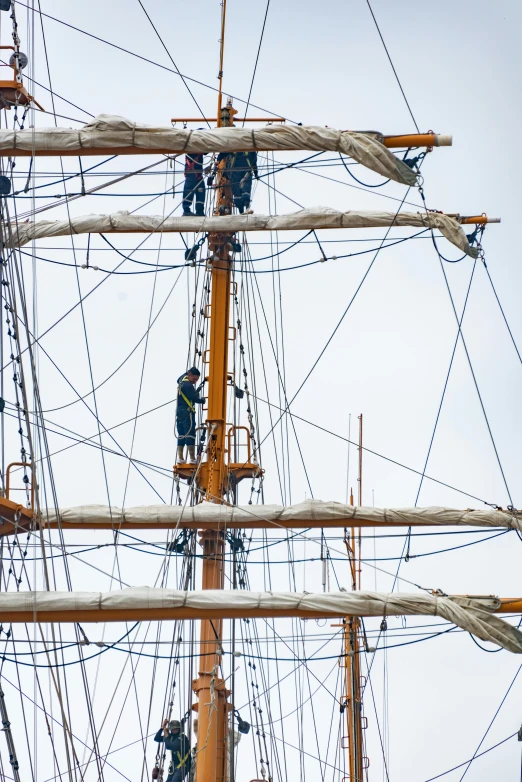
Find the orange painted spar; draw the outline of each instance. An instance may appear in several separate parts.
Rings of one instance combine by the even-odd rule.
[[[339,518],[324,520],[308,518],[269,521],[265,519],[252,518],[247,520],[230,520],[225,524],[215,521],[207,521],[204,525],[205,529],[217,531],[227,529],[278,529],[285,530],[289,529],[354,528],[374,528],[425,527],[438,526],[425,521],[392,521],[378,522],[359,515],[355,518]],[[46,523],[41,525],[46,529],[81,530],[140,530],[201,529],[202,523],[181,518],[181,521],[174,520],[163,522],[104,522],[100,523],[90,522],[70,522],[66,521]],[[32,511],[4,498],[0,498],[0,537],[29,529],[32,519]],[[18,511],[20,518],[16,524],[15,516]]]
[[[175,150],[171,148],[145,148],[133,146],[104,146],[102,147],[87,147],[79,149],[39,149],[34,151],[30,149],[11,148],[0,150],[0,157],[30,157],[34,155],[38,157],[79,156],[132,155],[176,155],[185,154],[185,149]],[[412,135],[384,136],[384,145],[389,148],[420,147],[430,147],[436,145],[436,138],[438,134],[414,134]],[[281,123],[286,121],[282,118],[237,118],[236,122],[254,122]],[[197,122],[201,123],[204,119],[187,118],[172,121],[187,122]],[[246,147],[238,146],[236,151],[248,151],[252,149],[252,144]]]
[[[467,216],[460,219],[461,224],[487,224],[489,221],[487,215],[483,214],[478,216]]]
[[[90,147],[70,149],[38,149],[33,152],[31,149],[8,148],[0,150],[0,157],[32,157],[33,155],[37,157],[97,156],[148,155],[159,155],[172,156],[185,154],[187,150],[181,149],[177,150],[172,148],[148,148],[132,146],[105,146],[103,147]],[[252,150],[252,144],[245,146],[238,145],[234,151],[248,151]]]
[[[271,608],[225,608],[203,609],[182,607],[178,608],[101,609],[75,610],[48,610],[35,613],[31,610],[15,611],[0,611],[0,621],[6,623],[32,623],[36,618],[39,623],[61,623],[84,622],[89,623],[184,620],[206,620],[210,628],[222,619],[269,618],[297,618],[318,619],[339,618],[339,612],[309,611],[298,608],[275,609]],[[504,614],[515,614],[522,613],[522,598],[502,598],[500,607],[491,613]],[[200,667],[208,667],[208,656],[209,649],[214,653],[213,645],[216,641],[216,635],[211,638],[206,634],[202,638]]]
[[[336,519],[325,521],[318,521],[314,519],[275,521],[256,519],[245,521],[230,521],[226,525],[213,521],[205,522],[204,529],[211,530],[238,529],[295,529],[348,528],[361,527],[365,528],[420,527],[441,526],[432,525],[428,522],[376,522],[359,518]],[[182,519],[180,523],[175,521],[158,523],[135,522],[114,522],[92,523],[86,522],[70,523],[66,521],[47,523],[41,525],[46,529],[79,530],[143,530],[200,529],[202,525],[192,521],[186,521]],[[0,507],[0,537],[15,534],[14,514],[19,509],[22,515],[16,527],[17,532],[28,530],[32,517],[31,513],[11,502],[12,509],[8,510],[5,505],[6,500],[2,499]]]
[[[33,514],[32,510],[23,507],[22,505],[4,497],[0,497],[0,536],[14,533],[15,529],[22,530],[32,521]]]
[[[384,136],[384,145],[388,148],[423,147],[431,147],[436,145],[436,138],[438,134],[432,133],[425,134],[415,134],[391,136]]]
[[[249,117],[245,118],[241,117],[235,117],[235,122],[262,122],[269,124],[274,122],[278,123],[282,123],[286,122],[286,119],[281,117]],[[218,123],[218,118],[185,118],[171,118],[171,122],[175,123],[179,122],[184,123],[189,123],[214,122]]]

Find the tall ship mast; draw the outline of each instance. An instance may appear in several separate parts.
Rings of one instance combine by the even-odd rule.
[[[41,8],[0,0],[1,63],[0,198],[2,203],[1,458],[0,712],[5,739],[0,744],[0,780],[162,780],[166,782],[282,782],[311,779],[357,782],[469,778],[505,748],[500,776],[517,773],[516,745],[522,734],[512,722],[497,739],[498,715],[516,688],[522,647],[522,589],[511,583],[509,562],[495,574],[499,584],[476,577],[470,549],[521,545],[522,514],[488,395],[478,375],[467,323],[474,278],[489,286],[509,349],[521,362],[516,333],[486,261],[488,225],[500,223],[471,192],[457,212],[448,180],[436,196],[453,200],[445,212],[435,207],[428,187],[432,166],[450,152],[452,135],[419,129],[372,6],[367,7],[416,129],[357,130],[301,123],[255,105],[251,99],[271,3],[267,2],[248,98],[229,95],[226,62],[235,39],[227,32],[227,1],[219,4],[218,79],[214,87],[181,72],[151,9],[139,0],[140,18],[168,54],[169,68],[110,41]],[[131,119],[107,111],[106,100],[85,122],[60,112],[89,114],[80,103],[55,91],[49,56],[50,23],[170,72],[190,95],[192,113],[179,112],[161,97],[169,115],[162,124],[140,122],[149,98],[142,94]],[[465,486],[442,469],[436,444],[459,359],[467,371],[497,478]],[[419,368],[434,364],[444,375],[427,451],[419,464],[411,426],[401,423],[388,446],[379,445],[379,409],[396,387],[420,423],[420,404],[406,357],[411,345]],[[505,690],[489,691],[465,717],[474,727],[471,749],[439,726],[431,744],[448,749],[428,761],[419,746],[421,700],[426,697],[454,723],[443,704],[466,677],[468,661]],[[375,342],[366,310],[342,345],[344,319],[353,316],[374,263],[384,254],[393,259],[372,294],[389,315]],[[432,298],[419,296],[434,280],[414,278],[428,252],[442,275],[449,321],[436,335],[449,348],[450,366],[420,316],[433,325]],[[356,341],[388,345],[408,299],[408,284],[416,291],[408,343],[375,361],[362,358]],[[301,174],[326,189],[355,188],[350,203],[337,194],[326,207],[309,198]],[[444,455],[455,470],[470,396],[455,417]],[[393,507],[374,480],[402,500],[404,475],[416,479],[416,500]],[[450,553],[464,568],[470,586],[447,569]],[[409,272],[395,289],[399,253],[408,258]],[[338,265],[365,262],[358,279]],[[430,639],[439,651],[421,657]],[[199,101],[202,86],[215,96]],[[38,58],[47,64],[43,82]]]

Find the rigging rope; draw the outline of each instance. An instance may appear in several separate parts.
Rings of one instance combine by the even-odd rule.
[[[107,45],[168,72],[175,74],[186,80],[204,87],[218,93],[219,89],[214,87],[194,78],[188,76],[150,59],[139,54],[86,31],[49,14],[39,11],[35,11],[42,16],[50,19],[66,27]],[[277,113],[252,103],[252,107],[268,113],[275,117],[282,117],[282,113]],[[230,94],[232,99],[246,105],[246,100],[234,95]],[[13,0],[16,4],[26,8],[31,7],[18,0]],[[285,117],[285,120],[297,125],[301,123]]]
[[[383,37],[371,5],[370,0],[366,0],[369,9],[379,35],[392,69],[397,82],[418,134],[420,132],[419,127],[413,113],[398,75]]]

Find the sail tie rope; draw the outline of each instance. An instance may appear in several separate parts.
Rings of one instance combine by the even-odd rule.
[[[183,151],[185,151],[190,142],[193,131],[192,128],[188,133],[186,138],[185,143],[183,147]]]

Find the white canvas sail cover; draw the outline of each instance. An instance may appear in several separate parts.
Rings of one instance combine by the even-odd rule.
[[[235,526],[247,528],[258,521],[268,521],[276,530],[291,522],[295,527],[304,528],[311,522],[342,526],[344,522],[358,521],[378,525],[404,525],[463,526],[517,529],[522,532],[522,512],[491,509],[463,510],[440,507],[386,509],[369,507],[359,507],[340,503],[309,499],[301,503],[289,506],[267,505],[227,506],[223,504],[203,503],[194,506],[160,505],[130,507],[123,510],[115,506],[92,505],[61,509],[58,518],[53,508],[42,514],[47,522],[54,524],[59,522],[66,528],[68,524],[92,526],[111,524],[116,529],[123,524],[137,525],[164,524],[172,527],[189,525],[202,529],[209,524],[227,527],[233,522]]]
[[[215,590],[191,591],[139,587],[104,593],[96,592],[0,592],[0,620],[4,623],[13,621],[13,612],[29,612],[32,621],[38,621],[39,612],[54,612],[53,621],[60,621],[59,612],[94,612],[91,617],[82,613],[82,621],[124,621],[125,617],[116,619],[103,612],[124,611],[162,610],[171,613],[169,618],[175,618],[177,609],[186,609],[184,618],[190,618],[191,609],[196,619],[202,611],[213,612],[215,617],[229,618],[237,609],[254,616],[303,615],[309,612],[322,617],[367,616],[371,617],[394,616],[438,616],[485,641],[493,643],[511,652],[522,653],[522,633],[507,622],[492,613],[502,605],[496,597],[467,597],[424,594],[361,592],[339,592],[314,594],[289,592],[259,592]]]
[[[357,162],[385,177],[406,185],[415,185],[417,176],[413,170],[389,151],[380,140],[382,136],[376,133],[337,130],[318,126],[267,126],[259,129],[235,128],[221,128],[198,130],[143,125],[122,117],[102,114],[97,117],[80,129],[54,128],[41,128],[22,130],[0,130],[0,152],[14,149],[58,154],[62,151],[81,153],[85,149],[106,149],[108,154],[113,150],[127,147],[173,154],[245,151],[326,151],[339,152],[351,157]]]
[[[255,231],[336,229],[344,228],[409,227],[439,229],[445,238],[469,256],[476,257],[478,251],[470,245],[461,226],[455,217],[434,212],[425,213],[360,211],[352,210],[343,212],[327,207],[315,207],[288,214],[275,216],[252,214],[225,216],[206,216],[168,217],[130,214],[124,211],[109,215],[90,215],[75,217],[62,221],[41,221],[33,223],[13,223],[6,230],[4,241],[7,246],[22,246],[35,239],[90,233],[175,232],[222,232],[229,233]]]

